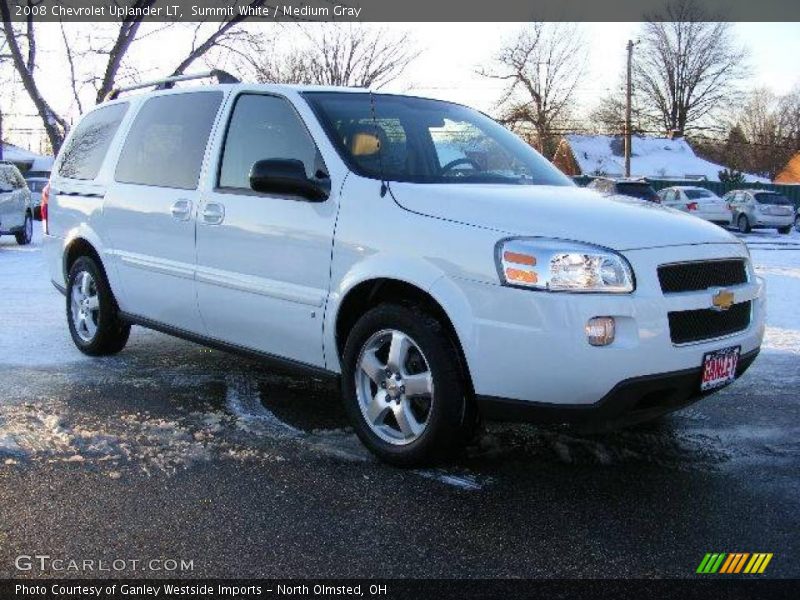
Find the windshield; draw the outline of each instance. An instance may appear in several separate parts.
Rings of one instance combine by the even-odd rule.
[[[753,195],[759,204],[772,205],[777,205],[788,206],[792,204],[786,197],[780,194],[768,193],[758,193]]]
[[[510,184],[575,185],[570,180],[526,143],[491,119],[472,109],[442,101],[380,94],[373,95],[374,106],[368,93],[307,92],[303,94],[311,105],[348,167],[359,175],[376,179],[422,183],[491,183]]]
[[[621,182],[617,184],[617,193],[627,196],[649,201],[659,202],[660,198],[649,184],[641,183],[633,183]]]
[[[704,198],[714,198],[715,196],[713,193],[707,190],[690,189],[686,189],[684,192],[687,198],[694,200]]]

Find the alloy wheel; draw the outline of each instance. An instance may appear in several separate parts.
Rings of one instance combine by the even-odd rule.
[[[433,380],[428,361],[415,341],[405,333],[391,328],[374,333],[364,344],[358,358],[355,376],[356,394],[361,413],[372,432],[385,442],[396,445],[407,445],[418,439],[424,432],[429,422],[434,400]]]
[[[79,337],[85,342],[91,342],[97,334],[99,314],[99,300],[97,286],[95,281],[91,274],[86,271],[80,271],[76,276],[72,288],[70,300],[70,310],[74,328]]]

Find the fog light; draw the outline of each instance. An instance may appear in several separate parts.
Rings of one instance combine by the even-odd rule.
[[[610,344],[614,341],[615,335],[615,322],[613,317],[594,317],[587,322],[585,329],[587,340],[591,346],[605,346]]]

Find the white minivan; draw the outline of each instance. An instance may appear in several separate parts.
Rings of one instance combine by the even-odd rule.
[[[440,458],[468,440],[479,419],[580,422],[607,427],[651,419],[694,401],[739,377],[757,356],[764,332],[765,292],[744,244],[717,226],[651,203],[605,199],[577,187],[532,148],[493,120],[467,107],[443,101],[350,89],[237,83],[157,91],[108,101],[82,117],[59,153],[44,201],[45,247],[52,281],[66,296],[66,318],[76,347],[90,355],[112,354],[124,348],[132,324],[144,326],[211,346],[250,354],[340,380],[346,410],[359,437],[381,459],[401,466]]]

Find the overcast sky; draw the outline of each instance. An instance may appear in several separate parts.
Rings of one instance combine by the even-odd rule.
[[[522,24],[483,24],[461,23],[449,24],[412,23],[386,25],[391,28],[409,31],[423,53],[401,78],[383,89],[391,91],[403,91],[461,102],[491,113],[502,88],[502,82],[486,79],[476,74],[476,68],[487,63],[504,41],[512,37]],[[800,54],[800,23],[738,23],[733,26],[738,40],[750,49],[751,83],[753,87],[768,87],[779,93],[785,93],[800,82],[797,58]],[[626,41],[637,37],[639,23],[586,23],[581,25],[589,51],[587,73],[576,92],[578,105],[582,111],[588,111],[607,90],[617,88],[624,63]],[[76,113],[69,89],[60,28],[57,24],[41,24],[40,28],[39,67],[37,74],[48,99],[55,109],[72,117]],[[180,61],[190,44],[190,31],[185,26],[171,30],[169,35],[139,42],[131,56],[142,68],[147,78],[160,76]],[[1,107],[6,114],[24,114],[33,112],[20,86],[3,86],[0,96]],[[38,151],[39,133],[28,134],[18,129],[37,127],[37,120],[12,118],[7,126],[18,128],[6,134],[10,140]],[[2,79],[14,78],[6,62]],[[96,25],[77,25],[83,33]]]

